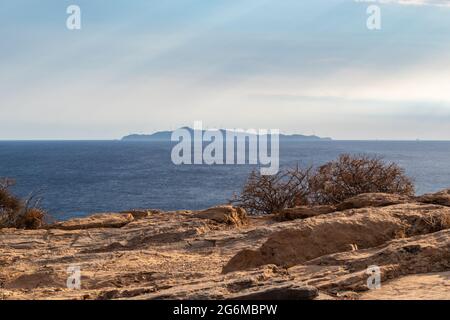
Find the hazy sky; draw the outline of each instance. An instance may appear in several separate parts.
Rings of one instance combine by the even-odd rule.
[[[91,0],[1,0],[0,5],[0,139],[104,139],[117,138],[130,133],[140,133],[191,125],[196,120],[202,120],[205,126],[229,128],[276,128],[289,133],[315,134],[340,139],[450,139],[450,0],[380,0],[382,29],[378,31],[369,31],[366,26],[368,3],[345,0]],[[71,4],[80,5],[82,12],[82,30],[72,32],[66,28],[66,7]]]

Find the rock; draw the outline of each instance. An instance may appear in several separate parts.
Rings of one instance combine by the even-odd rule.
[[[136,210],[143,213],[100,215],[58,223],[41,230],[0,229],[0,299],[130,299],[137,300],[160,299],[343,299],[359,299],[383,297],[400,299],[404,297],[413,298],[416,289],[420,298],[448,298],[447,277],[440,282],[434,274],[445,275],[450,269],[450,208],[439,205],[419,203],[412,200],[406,203],[381,207],[371,207],[335,212],[298,220],[279,222],[268,216],[245,216],[241,210],[221,207],[198,212],[180,211],[145,214],[146,210]],[[379,265],[381,272],[382,288],[376,292],[368,291],[366,268],[371,265]],[[66,288],[69,267],[79,266],[81,273],[81,290],[72,290]],[[421,284],[422,274],[432,274],[427,286]],[[246,223],[244,228],[230,227]],[[400,290],[400,284],[409,290]]]
[[[370,207],[381,207],[410,202],[411,200],[409,197],[395,194],[379,193],[368,193],[364,194],[361,194],[346,200],[341,203],[337,205],[337,210],[340,211],[351,209],[365,208]]]
[[[442,272],[411,275],[398,278],[383,284],[381,290],[373,290],[363,293],[359,298],[362,300],[441,300],[450,300],[450,271],[446,272]]]
[[[284,209],[276,215],[276,219],[280,221],[286,221],[300,219],[304,219],[312,217],[319,215],[331,213],[336,211],[336,206],[323,205],[321,206],[300,206],[293,208]]]
[[[5,286],[6,289],[26,289],[30,290],[35,289],[39,287],[49,288],[62,287],[65,283],[65,279],[51,271],[49,272],[25,273],[21,275],[12,281],[7,283]]]
[[[244,249],[236,254],[223,268],[222,272],[227,273],[235,271],[252,269],[259,266],[270,264],[269,259],[261,253],[261,251],[256,250]]]
[[[201,281],[196,279],[156,292],[138,296],[132,299],[251,299],[263,300],[268,299],[320,299],[321,296],[331,300],[334,296],[340,299],[359,299],[362,293],[368,291],[367,282],[367,267],[374,264],[379,266],[381,270],[382,289],[376,292],[383,292],[384,284],[390,280],[407,275],[419,273],[440,272],[450,269],[450,230],[444,230],[439,232],[410,238],[390,241],[381,246],[355,252],[344,252],[323,256],[309,262],[305,265],[298,265],[284,271],[274,266],[264,266],[253,270],[236,272],[225,275],[205,278]],[[411,253],[403,250],[404,247],[421,247],[417,253]],[[415,288],[420,288],[420,284],[413,284],[404,295],[411,295]],[[441,281],[437,297],[441,297],[445,291]],[[125,296],[125,291],[116,296]],[[428,298],[432,299],[433,294],[429,293]],[[316,296],[317,291],[321,293]]]
[[[128,224],[134,220],[133,214],[127,213],[129,214],[99,214],[91,216],[86,218],[74,219],[67,221],[59,222],[52,225],[47,228],[49,229],[74,230],[78,230],[100,228],[120,228]]]
[[[347,272],[343,275],[338,275],[333,279],[313,284],[320,289],[327,290],[335,290],[368,291],[366,281],[368,277],[366,271],[368,266],[375,265],[380,267],[381,271],[381,279],[383,283],[391,279],[406,275],[417,274],[423,274],[433,272],[441,272],[450,270],[450,230],[442,230],[442,231],[409,238],[394,240],[388,242],[380,246],[356,252],[348,253],[338,253],[320,257],[307,262],[308,265],[319,265],[323,267],[327,267],[345,265]],[[416,248],[410,251],[409,248]]]
[[[120,213],[123,214],[130,214],[132,215],[134,219],[143,219],[149,217],[154,214],[158,214],[163,212],[162,211],[157,209],[151,209],[147,210],[139,209],[133,209],[135,210],[124,211]]]
[[[212,220],[221,223],[238,226],[242,226],[247,224],[247,216],[246,212],[243,208],[230,206],[231,205],[220,206],[211,208],[195,213],[194,216],[198,218]]]
[[[414,204],[404,204],[380,208],[371,208],[357,209],[350,212],[335,213],[292,222],[290,226],[281,231],[273,233],[263,245],[257,250],[244,250],[236,254],[223,268],[224,273],[258,267],[265,264],[273,264],[281,266],[290,266],[303,263],[324,255],[345,251],[352,251],[356,248],[363,249],[378,246],[392,239],[438,231],[450,227],[450,208],[422,205]]]
[[[228,299],[233,300],[262,300],[260,301],[269,300],[312,300],[319,295],[319,291],[315,287],[309,286],[303,286],[292,284],[284,284],[265,288],[260,288],[256,290],[241,293],[233,296]]]
[[[196,281],[192,281],[179,286],[166,289],[156,293],[151,293],[140,296],[136,299],[143,300],[182,299],[197,300],[222,299],[231,300],[312,300],[319,296],[319,292],[314,286],[302,285],[297,283],[284,274],[272,275],[273,277],[266,278],[267,269],[263,268],[261,269],[231,276],[218,276],[209,278],[202,282]]]
[[[448,189],[432,194],[426,194],[415,198],[416,201],[424,203],[435,204],[439,205],[450,206],[450,189]]]
[[[351,291],[346,291],[342,292],[338,292],[336,296],[342,299],[349,300],[358,300],[360,296],[358,293]]]

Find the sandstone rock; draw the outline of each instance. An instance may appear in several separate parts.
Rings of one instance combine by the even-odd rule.
[[[241,208],[227,205],[223,205],[225,206],[220,206],[211,208],[195,213],[194,216],[198,218],[212,220],[221,223],[233,225],[237,226],[241,226],[247,224],[247,215],[245,210]]]
[[[320,299],[320,297],[346,299],[359,299],[367,290],[367,267],[374,264],[380,266],[382,273],[382,289],[377,292],[383,292],[384,284],[392,279],[418,273],[441,272],[450,268],[449,251],[450,239],[450,229],[439,232],[415,237],[391,241],[381,246],[355,252],[344,252],[324,256],[308,262],[307,265],[298,265],[286,270],[267,265],[253,270],[231,273],[226,275],[209,277],[202,280],[195,279],[179,285],[156,292],[133,297],[133,299],[260,299],[289,299],[294,298]],[[444,289],[441,282],[437,297],[443,298]],[[415,284],[409,288],[410,292],[404,294],[411,295],[415,288],[421,289],[419,285]],[[422,250],[403,250],[410,247],[420,247]],[[321,294],[316,297],[316,289],[320,290]],[[115,296],[125,296],[125,291]],[[446,299],[450,299],[450,295],[447,291]],[[433,295],[429,294],[430,300]]]
[[[134,219],[141,219],[149,217],[153,214],[157,214],[162,213],[162,211],[157,209],[151,209],[147,210],[139,209],[133,209],[135,210],[130,210],[121,212],[121,214],[130,214],[132,215]]]
[[[374,290],[368,291],[360,295],[359,299],[364,300],[444,300],[450,300],[450,271],[446,272],[440,272],[434,273],[418,274],[401,277],[383,284],[382,286],[382,290]]]
[[[368,249],[350,253],[338,253],[320,257],[307,262],[308,265],[318,265],[325,267],[345,265],[347,271],[342,275],[338,275],[320,283],[314,283],[319,289],[332,291],[339,290],[367,291],[366,281],[368,277],[366,271],[368,266],[375,265],[380,267],[382,273],[381,281],[385,282],[401,276],[413,274],[423,274],[433,272],[441,272],[450,270],[450,230],[443,230],[439,232],[408,238],[395,240],[390,241],[378,247]],[[448,297],[450,300],[450,292]]]
[[[332,206],[325,205],[321,206],[300,206],[293,208],[284,209],[276,215],[276,219],[282,221],[286,221],[300,219],[304,219],[312,217],[319,215],[331,213],[336,211],[336,207]]]
[[[450,208],[422,205],[412,203],[392,206],[381,208],[368,208],[339,213],[334,213],[303,220],[294,221],[285,230],[272,234],[266,242],[257,250],[243,250],[231,259],[223,268],[224,273],[251,268],[266,264],[274,264],[282,266],[292,266],[296,264],[300,264],[324,255],[350,250],[350,244],[360,249],[375,247],[395,238],[429,233],[450,227],[441,222],[449,218]]]
[[[381,295],[386,287],[385,297],[391,297],[400,284],[408,288],[408,292],[400,290],[395,298],[411,297],[415,289],[425,299],[446,298],[449,292],[442,281],[434,281],[436,295],[418,282],[422,274],[444,274],[450,270],[450,234],[449,207],[410,202],[403,204],[381,207],[372,207],[325,214],[300,220],[278,222],[269,216],[245,218],[245,228],[230,227],[227,216],[231,209],[198,212],[184,211],[144,214],[131,218],[127,214],[99,215],[56,224],[46,229],[36,230],[0,229],[0,299],[231,299],[300,298],[317,299],[361,299],[374,297],[367,290],[367,267],[374,264],[380,266],[382,274],[382,289],[376,292]],[[79,266],[81,270],[81,290],[68,290],[65,285],[69,266]],[[239,255],[245,259],[239,260],[237,271],[223,274],[221,269]],[[239,220],[231,219],[232,226],[239,224]],[[314,298],[315,288],[320,294]]]
[[[421,196],[415,198],[416,201],[424,203],[436,204],[439,205],[450,206],[450,189],[448,189],[432,194],[428,194]]]
[[[341,203],[337,205],[337,210],[341,211],[350,209],[354,209],[370,207],[381,207],[398,204],[405,203],[411,201],[410,197],[399,195],[394,194],[378,193],[364,193],[346,200]]]
[[[51,271],[48,272],[42,271],[34,273],[25,273],[19,276],[15,279],[5,284],[5,289],[25,289],[30,290],[35,289],[39,287],[48,288],[62,287],[65,283],[65,279]]]
[[[301,286],[293,284],[285,284],[281,285],[272,286],[267,288],[258,288],[258,290],[252,290],[234,295],[229,298],[231,300],[311,300],[315,298],[319,295],[319,291],[315,287],[309,286]]]
[[[349,252],[343,252],[322,256],[307,262],[307,264],[314,265],[340,265],[344,261],[347,268],[354,271],[364,269],[371,264],[380,266],[395,265],[403,267],[402,274],[407,274],[411,271],[427,272],[436,271],[440,271],[446,268],[450,267],[450,229],[446,229],[438,232],[406,238],[392,240],[380,246],[351,253]],[[417,269],[423,267],[427,268],[422,270]]]
[[[99,214],[91,216],[86,218],[74,219],[67,221],[59,222],[52,225],[47,228],[51,229],[72,230],[92,229],[97,228],[120,228],[126,225],[134,220],[133,214]]]

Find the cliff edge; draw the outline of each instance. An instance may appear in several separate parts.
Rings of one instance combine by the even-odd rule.
[[[450,191],[443,191],[438,193],[415,198],[407,198],[383,194],[365,194],[333,208],[295,208],[269,216],[247,216],[243,209],[223,206],[197,211],[162,212],[157,210],[133,210],[121,213],[98,214],[85,218],[56,223],[42,230],[0,229],[0,299],[278,299],[450,299]],[[369,277],[368,269],[375,265],[380,271],[380,288],[371,290],[367,285]],[[67,282],[74,267],[79,268],[81,276],[81,289],[68,289]]]

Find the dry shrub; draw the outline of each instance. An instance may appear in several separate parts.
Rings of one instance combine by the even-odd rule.
[[[27,200],[22,200],[12,195],[9,189],[14,183],[14,181],[10,179],[0,179],[0,228],[9,228],[32,229],[38,229],[44,226],[44,224],[46,213],[38,207],[40,200],[31,195]]]
[[[442,216],[437,216],[439,217],[430,216],[425,218],[424,221],[431,229],[428,233],[439,232],[437,231],[445,230],[450,228],[450,217],[449,215],[446,215]]]
[[[410,196],[414,196],[414,185],[411,179],[405,175],[404,169],[393,163],[387,163],[379,157],[363,155],[351,156],[353,155],[343,154],[336,160],[319,167],[310,180],[311,201],[316,204],[337,204],[349,198],[365,193],[386,193]]]
[[[23,214],[17,216],[13,225],[15,228],[26,229],[38,229],[42,228],[45,224],[44,222],[46,215],[46,214],[43,210],[36,208],[29,208],[23,212]]]
[[[300,205],[335,205],[349,198],[365,193],[387,193],[411,196],[414,194],[414,186],[411,179],[406,176],[403,169],[394,163],[386,163],[381,158],[363,155],[352,156],[344,153],[337,159],[315,169],[310,168],[305,170],[299,168],[281,171],[277,174],[272,176],[263,176],[256,172],[251,173],[245,185],[241,194],[233,199],[232,203],[244,208],[251,214],[268,214],[278,212],[283,209],[290,208]]]
[[[308,195],[308,182],[310,169],[303,170],[298,167],[292,169],[282,170],[273,176],[262,175],[257,171],[253,171],[250,175],[240,195],[235,197],[231,202],[235,205],[242,207],[250,214],[269,214],[285,208],[290,208],[301,204],[306,203]]]
[[[14,181],[9,179],[0,179],[0,213],[6,213],[12,211],[19,211],[21,207],[21,203],[20,200],[15,197],[9,192],[8,188],[14,184]]]

